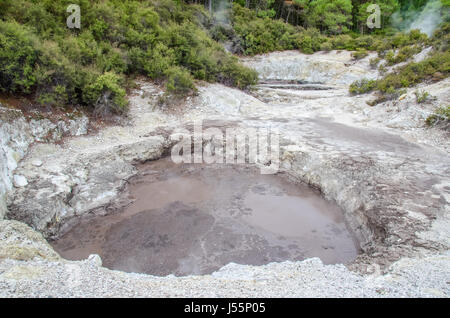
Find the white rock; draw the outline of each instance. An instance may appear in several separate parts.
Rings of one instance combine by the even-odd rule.
[[[29,184],[27,180],[24,176],[20,175],[14,175],[14,186],[17,187],[23,187]]]
[[[41,160],[37,159],[37,160],[32,161],[32,165],[37,166],[35,167],[39,167],[42,166],[43,162]]]
[[[90,256],[89,254],[88,261],[89,261],[97,266],[101,267],[102,266],[102,262],[101,257],[97,254],[91,254]]]

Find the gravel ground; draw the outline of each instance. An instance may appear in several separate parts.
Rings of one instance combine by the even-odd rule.
[[[344,265],[323,265],[319,258],[314,258],[299,262],[272,263],[264,266],[253,266],[230,264],[211,275],[201,276],[190,276],[179,278],[172,276],[158,277],[112,271],[99,266],[101,260],[96,255],[83,262],[62,262],[39,261],[25,262],[14,260],[6,260],[0,264],[0,297],[187,297],[450,297],[450,253],[427,257],[422,259],[403,259],[392,265],[387,274],[365,276],[351,272]]]
[[[345,265],[324,265],[319,258],[313,258],[298,262],[273,263],[263,266],[240,265],[231,263],[210,275],[177,277],[173,276],[160,277],[109,270],[102,266],[102,261],[98,255],[92,255],[84,261],[66,261],[54,252],[42,235],[23,223],[18,221],[0,220],[0,297],[186,297],[450,297],[450,252],[418,258],[404,258],[394,263],[381,274],[379,267],[369,268],[370,274],[357,273],[349,270]]]

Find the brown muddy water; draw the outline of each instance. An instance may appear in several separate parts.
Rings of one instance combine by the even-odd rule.
[[[139,174],[131,180],[125,195],[130,199],[130,203],[121,211],[111,215],[80,218],[79,222],[59,239],[51,243],[57,252],[66,259],[75,260],[85,259],[91,254],[99,254],[107,268],[129,272],[136,272],[162,276],[172,274],[179,276],[194,274],[209,274],[231,262],[241,264],[258,265],[289,260],[296,261],[311,257],[319,257],[325,264],[346,263],[354,259],[358,253],[357,243],[347,228],[341,210],[334,204],[325,200],[315,191],[305,185],[292,184],[281,175],[260,175],[259,171],[248,166],[226,165],[175,165],[168,158],[140,165]]]

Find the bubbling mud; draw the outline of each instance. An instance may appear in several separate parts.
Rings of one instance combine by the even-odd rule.
[[[352,261],[358,254],[357,243],[347,228],[341,211],[337,205],[322,198],[319,193],[305,185],[292,184],[282,175],[259,175],[258,170],[248,166],[226,165],[174,164],[167,158],[141,165],[137,176],[131,179],[126,192],[130,204],[117,213],[104,216],[95,216],[80,218],[76,225],[52,244],[56,251],[66,259],[75,260],[85,259],[91,254],[100,254],[105,267],[116,270],[144,273],[161,276],[172,274],[179,276],[195,274],[209,274],[231,262],[241,264],[258,265],[289,260],[296,261],[318,256],[325,264],[344,263]]]

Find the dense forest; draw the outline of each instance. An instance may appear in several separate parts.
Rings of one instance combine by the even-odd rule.
[[[382,33],[392,32],[396,28],[408,23],[414,19],[418,12],[420,12],[427,4],[431,4],[430,9],[438,10],[442,7],[449,6],[450,1],[446,0],[379,0],[375,1],[367,0],[258,0],[235,0],[234,3],[253,10],[258,18],[263,18],[267,17],[275,19],[280,19],[295,26],[301,26],[305,28],[313,27],[319,29],[322,33],[333,34],[339,34],[354,31],[362,34],[375,32]],[[367,9],[373,4],[377,4],[380,8],[382,28],[378,29],[372,29],[367,27],[367,20],[372,11]],[[225,0],[208,0],[200,1],[194,0],[185,2],[190,3],[201,3],[210,11],[214,11],[223,10],[229,3]]]
[[[165,0],[128,1],[116,0],[0,0],[0,89],[1,93],[26,96],[37,104],[49,107],[81,106],[90,108],[100,114],[115,112],[120,113],[126,110],[126,89],[132,86],[133,78],[141,75],[165,84],[168,96],[184,96],[195,92],[195,80],[215,82],[244,89],[257,83],[257,74],[239,63],[238,59],[227,51],[240,55],[251,55],[278,50],[298,49],[305,53],[335,49],[356,51],[355,58],[365,57],[367,50],[375,50],[395,63],[404,61],[426,44],[439,43],[436,59],[440,59],[440,65],[428,70],[425,75],[437,70],[448,77],[448,29],[450,0],[379,0],[382,19],[382,28],[369,29],[365,22],[369,14],[366,8],[372,1],[360,0],[295,0],[291,1],[269,0],[237,0],[233,2],[214,0],[197,1]],[[437,12],[441,28],[437,37],[429,37],[417,31],[398,33],[403,30],[414,29],[410,22],[431,3],[431,11]],[[68,6],[74,3],[81,7],[81,28],[69,29],[66,24]],[[403,81],[402,86],[409,86],[418,80]],[[390,83],[385,91],[398,85]],[[393,54],[396,49],[401,49],[400,53]]]

